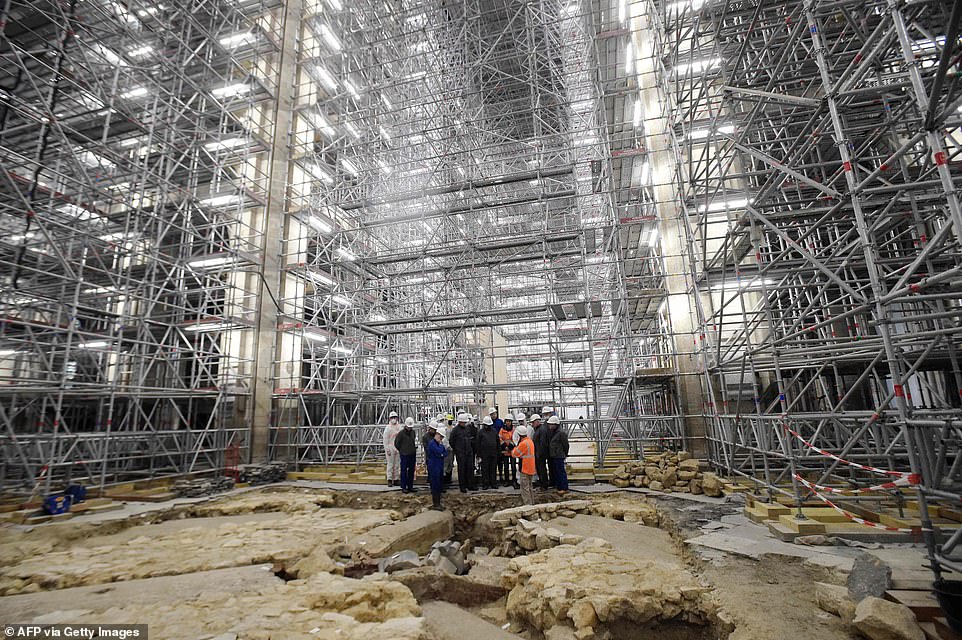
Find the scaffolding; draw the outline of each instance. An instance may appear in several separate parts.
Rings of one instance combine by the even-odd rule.
[[[960,2],[717,2],[712,1],[646,2],[642,28],[652,40],[649,83],[657,88],[665,114],[663,146],[667,161],[657,176],[673,189],[663,208],[679,219],[687,261],[687,286],[697,327],[695,349],[701,365],[711,462],[733,478],[744,478],[773,499],[786,494],[798,505],[820,493],[848,507],[883,496],[916,498],[933,569],[959,571],[959,563],[948,558],[960,535],[939,546],[926,506],[941,499],[958,502],[962,476],[962,374],[960,368],[962,276],[962,221],[957,190],[962,96],[958,86]],[[872,498],[863,492],[888,481],[895,482]]]
[[[251,387],[252,341],[259,281],[278,68],[279,9],[275,2],[39,0],[2,3],[0,24],[0,413],[2,459],[0,486],[10,489],[74,481],[92,486],[223,468],[225,449],[245,443],[249,426],[244,418]]]
[[[665,293],[651,196],[640,180],[646,157],[625,95],[629,79],[627,4],[578,2],[504,3],[470,0],[461,3],[421,2],[361,3],[349,10],[318,2],[305,6],[299,41],[291,143],[290,220],[285,247],[274,420],[271,426],[271,457],[299,463],[358,461],[380,456],[379,435],[390,409],[423,421],[458,408],[479,414],[488,406],[531,414],[550,404],[595,446],[592,462],[601,465],[612,441],[639,452],[646,442],[679,448],[685,444],[673,386],[668,324],[657,313]]]

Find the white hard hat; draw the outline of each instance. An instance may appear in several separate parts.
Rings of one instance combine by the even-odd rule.
[[[541,416],[539,414],[535,413],[528,417],[528,421],[530,422],[539,421],[541,420]]]
[[[488,409],[488,415],[490,415],[498,412],[498,410],[496,407],[492,407]]]
[[[507,422],[508,421],[514,421],[514,419],[515,419],[513,415],[509,413],[504,416],[503,420]]]
[[[520,422],[524,422],[526,418],[525,414],[523,412],[515,413],[515,417],[516,421]]]
[[[389,415],[389,418],[397,418],[399,417],[397,412],[395,411],[391,411]]]
[[[553,409],[551,407],[547,406],[543,406],[541,410],[541,412],[546,414],[549,413],[553,413]]]
[[[436,415],[435,420],[440,423],[442,421],[445,419],[445,414],[441,413],[440,413]]]
[[[489,417],[491,416],[485,416],[482,421],[482,425],[489,426],[493,425],[493,420]]]
[[[550,424],[559,424],[560,420],[558,416],[554,415],[552,415],[552,416],[548,418],[547,423]]]
[[[523,425],[519,425],[516,430],[518,434],[518,435],[523,437],[528,435],[528,429],[527,427]]]
[[[430,429],[434,429],[435,431],[438,427],[437,421],[433,420],[429,422],[428,427]]]
[[[437,433],[445,437],[447,436],[447,431],[446,427],[442,426],[441,426],[437,428]]]
[[[407,417],[405,420],[405,425],[408,426],[412,426],[416,423],[412,417]]]
[[[458,414],[457,419],[458,422],[466,422],[470,419],[469,418],[468,414],[463,412]]]

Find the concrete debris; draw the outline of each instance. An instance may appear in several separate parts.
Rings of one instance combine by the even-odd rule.
[[[432,550],[425,560],[425,563],[440,568],[446,572],[460,575],[467,572],[468,567],[463,554],[460,543],[448,540],[450,541],[437,542],[432,546]]]
[[[703,490],[703,474],[701,470],[702,463],[691,456],[690,452],[682,451],[677,453],[669,452],[647,456],[643,461],[630,462],[616,468],[610,481],[612,485],[621,488],[632,487],[645,487],[658,491],[700,494]]]
[[[419,556],[416,552],[409,550],[403,550],[387,558],[381,560],[378,564],[378,570],[385,573],[391,573],[401,570],[415,568],[421,566],[421,561]]]
[[[272,463],[270,464],[248,464],[242,465],[239,469],[239,482],[254,485],[258,485],[278,482],[286,480],[287,474],[286,463]]]
[[[179,497],[201,497],[209,495],[221,493],[232,490],[234,486],[233,479],[228,477],[216,477],[187,480],[178,480],[171,487],[171,491]]]
[[[847,578],[847,585],[849,593],[856,602],[860,602],[868,596],[881,597],[892,585],[892,569],[878,557],[869,553],[863,553],[855,558],[852,569]]]
[[[925,640],[925,635],[919,626],[911,609],[901,604],[890,602],[874,596],[867,596],[859,602],[855,610],[853,624],[862,634],[871,640]]]

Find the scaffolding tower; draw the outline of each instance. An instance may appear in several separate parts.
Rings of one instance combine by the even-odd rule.
[[[962,373],[960,369],[962,274],[962,218],[957,190],[962,96],[958,83],[960,3],[875,1],[861,2],[683,2],[645,2],[637,34],[651,40],[648,85],[657,89],[664,119],[661,126],[663,209],[677,220],[687,264],[687,288],[697,326],[694,348],[701,365],[711,461],[732,478],[748,478],[761,493],[789,495],[797,505],[820,495],[840,504],[869,500],[863,490],[884,484],[888,493],[915,496],[935,571],[961,568],[947,557],[960,536],[937,547],[926,503],[944,498],[958,503],[962,457]]]

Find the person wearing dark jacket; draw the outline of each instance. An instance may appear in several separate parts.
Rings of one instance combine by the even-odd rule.
[[[514,419],[513,414],[508,414],[504,419],[504,426],[499,430],[500,453],[498,464],[498,478],[502,486],[506,486],[513,485],[515,489],[519,488],[517,480],[517,461],[511,456],[511,452],[514,448],[516,444],[515,440],[516,436],[513,423]]]
[[[485,416],[482,421],[482,427],[479,432],[477,443],[477,454],[481,461],[481,484],[483,489],[497,489],[497,466],[500,453],[499,430],[494,427],[494,423],[490,416]]]
[[[449,434],[449,443],[456,458],[458,470],[458,479],[460,491],[464,493],[475,488],[474,469],[474,460],[475,456],[474,441],[467,427],[468,416],[461,412],[457,418],[457,422]]]
[[[529,420],[533,432],[531,436],[535,449],[535,459],[537,471],[539,488],[545,490],[550,488],[552,484],[550,479],[548,463],[549,457],[549,446],[551,435],[547,426],[543,425],[540,415],[534,414]]]
[[[416,460],[417,442],[416,435],[413,428],[414,424],[413,417],[406,418],[404,428],[397,434],[394,444],[400,455],[401,469],[400,478],[400,482],[402,493],[413,493],[417,491],[413,487],[414,475]]]
[[[560,425],[560,421],[557,416],[553,416],[548,419],[548,428],[551,435],[548,447],[552,476],[555,488],[564,495],[568,490],[568,481],[566,469],[566,458],[569,452],[568,434]]]
[[[442,443],[446,431],[444,427],[439,427],[433,434],[432,439],[427,443],[426,456],[426,462],[433,503],[431,509],[441,511],[441,496],[443,489],[444,460],[448,453]]]

